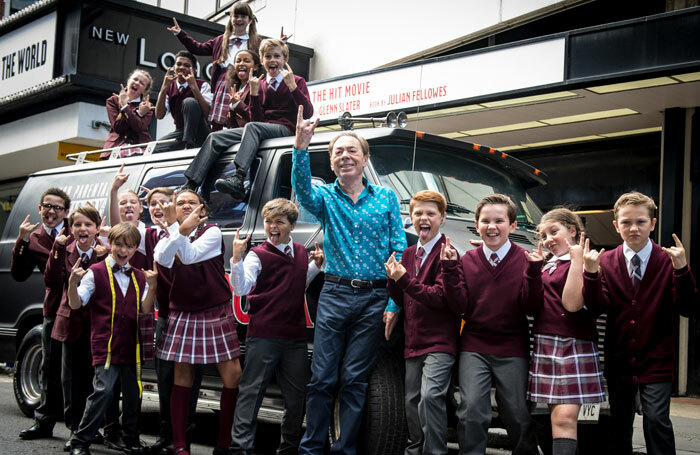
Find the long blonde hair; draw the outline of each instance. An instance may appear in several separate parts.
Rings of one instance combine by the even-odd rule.
[[[247,2],[243,1],[239,1],[234,4],[229,14],[229,20],[226,25],[225,31],[223,35],[222,46],[222,52],[220,57],[214,64],[224,62],[228,59],[229,49],[228,41],[234,30],[233,22],[235,15],[245,15],[249,17],[250,21],[248,27],[248,33],[249,37],[247,45],[248,45],[248,49],[257,54],[259,49],[260,39],[257,31],[256,20],[257,20],[251,8]]]

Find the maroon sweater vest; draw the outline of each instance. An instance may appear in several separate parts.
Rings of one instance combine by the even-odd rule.
[[[542,262],[529,262],[524,255],[524,249],[512,243],[510,250],[498,265],[493,268],[485,256],[481,247],[471,250],[464,254],[461,261],[442,261],[444,277],[445,295],[448,303],[455,313],[462,314],[465,322],[462,332],[460,343],[460,350],[490,355],[524,357],[529,357],[529,335],[527,315],[536,313],[542,303],[542,288],[540,280]]]
[[[406,273],[397,281],[387,279],[387,286],[389,294],[396,304],[403,307],[405,313],[404,324],[405,341],[404,358],[411,358],[434,352],[441,352],[453,355],[457,354],[460,320],[459,316],[452,312],[445,302],[442,278],[440,272],[440,253],[441,247],[445,242],[445,236],[442,235],[423,262],[418,275],[415,275],[415,268],[417,244],[409,247],[403,251],[401,262],[406,269]]]
[[[294,76],[297,87],[292,93],[284,82],[280,83],[276,90],[268,87],[265,78],[260,81],[259,94],[256,96],[250,95],[250,109],[251,121],[258,122],[265,122],[279,124],[284,126],[289,130],[290,135],[294,135],[295,131],[298,106],[302,105],[304,109],[303,117],[309,119],[313,114],[313,110],[305,80],[301,76]]]
[[[167,92],[169,108],[169,111],[172,116],[177,129],[179,130],[184,128],[184,119],[182,113],[182,103],[187,98],[193,97],[192,91],[189,85],[180,92],[176,82],[174,80],[168,88]],[[196,79],[197,84],[200,89],[205,81],[198,79]]]
[[[109,338],[112,333],[111,352],[111,364],[136,364],[137,309],[136,290],[129,272],[129,285],[126,295],[122,295],[121,289],[115,279],[114,283],[115,297],[115,306],[113,324],[112,329],[112,295],[106,262],[103,261],[90,267],[93,272],[95,281],[95,290],[88,304],[91,316],[91,346],[93,366],[104,364],[107,358]],[[143,298],[146,281],[144,273],[132,266],[132,269],[139,287],[139,299]]]
[[[224,263],[224,245],[222,240],[221,254],[205,261],[187,265],[183,264],[176,258],[171,271],[172,284],[169,297],[170,310],[186,312],[199,312],[215,308],[224,304],[231,304],[232,295],[229,283],[225,276]],[[202,227],[196,237],[198,237],[211,228],[217,228],[212,224]]]
[[[674,271],[671,261],[663,250],[654,243],[647,267],[638,289],[635,293],[627,268],[622,246],[603,254],[600,263],[601,274],[584,273],[584,299],[589,308],[597,305],[607,310],[607,323],[605,339],[605,371],[607,377],[630,383],[646,383],[674,381],[675,341],[674,318],[676,312],[688,317],[700,309],[698,292],[693,276],[688,267]]]
[[[247,337],[276,338],[302,340],[306,340],[306,322],[304,305],[306,278],[308,267],[308,257],[304,246],[294,242],[294,259],[289,258],[266,240],[264,243],[251,249],[259,257],[261,264],[261,269],[254,288],[248,295],[250,321],[247,330]]]
[[[536,334],[555,335],[563,337],[569,337],[596,342],[598,338],[597,329],[595,323],[597,314],[585,307],[576,312],[569,312],[563,307],[562,300],[563,291],[570,267],[570,261],[557,261],[557,267],[551,275],[548,270],[542,272],[542,279],[544,294],[544,303],[540,310],[535,315],[532,332]]]

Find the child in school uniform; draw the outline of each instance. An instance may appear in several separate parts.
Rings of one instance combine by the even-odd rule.
[[[668,248],[659,247],[650,237],[656,225],[655,211],[657,207],[652,199],[638,192],[630,192],[620,196],[614,206],[614,225],[624,242],[613,251],[605,252],[589,251],[584,257],[584,301],[589,308],[598,305],[608,312],[605,340],[605,375],[607,380],[611,414],[611,453],[627,455],[632,453],[632,441],[636,394],[641,402],[645,440],[648,454],[675,454],[675,442],[672,423],[669,416],[675,361],[675,337],[674,322],[676,313],[686,316],[694,314],[700,306],[698,290],[687,262],[683,245],[674,233],[675,246]]]
[[[250,121],[242,128],[235,128],[218,131],[210,134],[193,160],[184,173],[188,180],[182,189],[196,190],[206,181],[210,171],[220,155],[240,143],[234,162],[237,170],[231,177],[215,180],[215,188],[220,192],[225,193],[237,200],[243,200],[245,196],[244,180],[257,154],[259,144],[265,139],[294,135],[299,106],[303,106],[303,117],[310,118],[314,113],[305,79],[294,74],[289,64],[289,48],[282,40],[265,39],[260,46],[260,58],[267,75],[258,77],[252,76],[253,71],[251,67],[248,83],[250,87]]]
[[[183,191],[177,195],[176,201],[162,206],[169,234],[155,246],[154,259],[158,264],[170,269],[171,285],[169,300],[169,313],[166,337],[157,354],[161,359],[174,362],[174,384],[172,389],[170,407],[173,435],[174,454],[189,455],[185,447],[185,429],[196,365],[216,364],[223,383],[220,400],[219,435],[214,454],[226,454],[231,444],[231,429],[241,371],[239,359],[240,350],[231,300],[231,293],[224,269],[224,248],[221,230],[214,225],[206,223],[203,197],[191,191]],[[155,221],[162,227],[166,227],[162,221]]]
[[[104,259],[108,251],[97,238],[101,217],[97,210],[89,206],[80,206],[69,215],[68,220],[71,236],[66,228],[57,235],[47,263],[44,277],[47,288],[60,289],[63,295],[56,316],[56,320],[51,334],[52,338],[62,343],[62,358],[61,381],[63,390],[65,423],[72,433],[77,431],[85,406],[85,402],[92,389],[92,366],[90,347],[90,316],[88,311],[82,308],[75,310],[70,308],[67,292],[69,274],[76,262],[85,268]]]
[[[29,213],[19,227],[19,233],[13,249],[10,273],[14,280],[23,282],[30,278],[36,267],[43,275],[55,237],[62,231],[66,215],[69,211],[71,200],[65,192],[58,188],[49,188],[42,193],[39,201],[38,210],[41,222],[31,224]],[[20,432],[19,437],[27,440],[51,437],[54,425],[62,413],[61,406],[61,386],[60,382],[61,360],[61,343],[50,338],[63,291],[62,287],[50,288],[46,287],[43,305],[42,342],[42,360],[39,373],[40,403],[34,412],[34,423],[31,427]]]
[[[445,400],[457,351],[459,332],[459,317],[452,312],[445,302],[440,271],[440,251],[447,238],[438,231],[445,221],[446,201],[442,194],[427,190],[416,193],[410,201],[409,210],[413,225],[419,237],[418,243],[403,251],[401,261],[397,262],[393,254],[385,265],[388,278],[387,286],[391,299],[404,309],[405,361],[405,408],[409,437],[405,455],[447,454],[447,413]]]
[[[76,311],[88,306],[91,322],[91,342],[92,364],[94,368],[93,392],[88,398],[80,424],[71,441],[71,455],[89,455],[89,445],[100,426],[107,410],[111,405],[116,381],[120,379],[122,396],[122,417],[121,422],[124,434],[125,452],[133,455],[147,453],[139,440],[138,418],[142,389],[141,378],[141,346],[144,340],[139,339],[138,314],[150,312],[154,303],[157,284],[157,271],[153,270],[140,270],[129,264],[139,243],[141,235],[136,227],[129,223],[121,223],[111,227],[108,238],[112,253],[104,260],[84,270],[78,261],[72,266],[67,294],[71,309]]]
[[[210,127],[212,132],[227,128],[244,127],[250,120],[250,112],[248,107],[250,102],[250,90],[249,81],[250,77],[258,77],[260,64],[258,55],[249,50],[240,50],[235,54],[234,64],[228,67],[225,78],[220,80],[215,90],[209,117]]]
[[[276,375],[284,401],[284,417],[281,429],[281,440],[277,454],[296,454],[302,433],[306,386],[309,379],[309,370],[306,339],[305,288],[319,272],[325,258],[317,243],[309,262],[304,245],[294,242],[291,235],[298,217],[298,209],[289,199],[279,198],[267,202],[262,210],[267,241],[251,249],[242,262],[249,238],[239,239],[237,230],[233,245],[230,280],[235,295],[248,297],[250,322],[248,326],[246,339],[247,355],[239,389],[239,394],[234,421],[231,453],[238,455],[252,455],[258,411],[272,375]]]
[[[550,410],[554,455],[575,455],[577,451],[577,423],[580,406],[585,403],[599,403],[605,401],[597,344],[596,318],[599,314],[584,306],[582,290],[583,286],[583,254],[589,250],[589,240],[584,240],[583,225],[577,214],[565,208],[557,208],[548,212],[541,218],[538,228],[541,239],[537,256],[542,256],[542,245],[552,254],[544,266],[541,276],[544,294],[543,306],[535,313],[533,326],[534,348],[530,366],[528,399],[534,402],[548,403]]]
[[[149,131],[149,126],[153,116],[154,107],[149,100],[149,93],[152,83],[152,78],[146,70],[136,69],[128,77],[126,86],[122,86],[119,94],[114,94],[106,100],[106,108],[111,127],[103,147],[104,149],[131,144],[141,144],[152,141]],[[126,157],[143,154],[144,149],[137,147],[121,149],[120,157]],[[103,152],[99,158],[106,158],[110,157],[110,152]]]
[[[226,25],[224,33],[203,43],[198,42],[181,29],[176,19],[173,17],[173,26],[166,29],[174,34],[186,49],[196,55],[212,57],[213,63],[211,78],[211,86],[216,87],[219,81],[225,77],[226,69],[229,65],[234,64],[234,57],[239,50],[250,50],[257,54],[261,43],[261,39],[257,31],[257,20],[248,2],[240,1],[234,3],[229,13],[229,19]]]
[[[459,385],[461,400],[458,411],[459,420],[458,431],[460,453],[469,455],[485,453],[492,414],[490,392],[493,383],[496,389],[496,399],[500,415],[517,454],[538,454],[534,425],[530,415],[526,399],[526,393],[529,362],[529,335],[527,316],[536,312],[542,301],[541,286],[531,289],[539,281],[542,261],[532,260],[526,250],[510,242],[508,236],[516,230],[516,207],[508,195],[492,194],[481,199],[475,210],[476,227],[483,242],[482,246],[465,253],[459,262],[456,250],[446,245],[442,246],[441,261],[445,299],[455,313],[462,314],[465,321],[460,340]]]

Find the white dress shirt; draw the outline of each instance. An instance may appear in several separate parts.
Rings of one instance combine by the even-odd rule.
[[[233,256],[230,260],[231,270],[229,277],[235,295],[240,296],[247,295],[252,289],[256,282],[262,267],[259,257],[254,251],[249,251],[244,260],[236,263],[233,262]],[[306,279],[306,288],[313,280],[325,267],[325,259],[323,264],[320,269],[312,259],[308,267]],[[294,256],[294,247],[291,237],[290,242],[285,244],[272,245],[284,254],[284,250],[288,245],[291,249],[292,258]],[[269,242],[269,239],[265,241]]]
[[[213,95],[212,90],[208,82],[204,82],[200,88],[200,92],[207,104],[211,106]],[[175,78],[175,82],[177,86],[178,90],[182,87],[187,88],[189,83],[186,81],[182,84]],[[169,113],[169,98],[166,94],[165,103],[166,114]]]
[[[438,231],[438,234],[424,245],[420,245],[420,238],[419,240],[418,247],[416,250],[417,253],[418,248],[423,248],[424,252],[421,258],[421,268],[433,248],[441,237],[441,235]]]
[[[276,80],[276,84],[274,88],[272,89],[276,91],[280,86],[283,82],[283,78],[281,70],[277,75],[273,78],[268,75],[267,77],[266,75],[266,81],[267,85],[271,87],[271,80],[274,79]]]
[[[491,261],[491,257],[492,253],[496,253],[499,259],[499,262],[502,261],[509,251],[511,247],[511,243],[508,239],[497,251],[493,251],[484,244],[482,246],[484,254],[491,265],[496,265]]]
[[[172,268],[176,253],[183,264],[192,264],[205,261],[215,257],[222,253],[222,234],[220,229],[215,226],[208,229],[198,238],[192,242],[189,240],[197,233],[196,229],[187,237],[179,234],[179,223],[175,223],[168,227],[169,236],[164,238],[159,241],[154,250],[154,260],[160,265],[168,268]]]
[[[643,278],[652,250],[652,244],[651,240],[648,240],[646,245],[638,252],[636,252],[632,249],[625,243],[623,243],[623,255],[624,255],[628,271],[628,274],[631,279],[634,269],[634,268],[631,262],[632,259],[635,254],[638,255],[641,260],[640,268],[641,270],[641,275]]]
[[[233,36],[229,37],[229,41],[228,45],[229,49],[227,60],[219,63],[221,67],[225,68],[230,65],[235,65],[235,56],[238,51],[243,50],[247,50],[248,48],[249,34],[245,34],[237,37]],[[236,46],[235,42],[237,38],[241,40],[240,45]]]

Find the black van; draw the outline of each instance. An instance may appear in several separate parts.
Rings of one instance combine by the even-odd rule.
[[[441,192],[448,201],[447,221],[442,230],[462,254],[478,236],[473,218],[476,204],[483,196],[496,192],[509,195],[519,208],[518,229],[510,239],[528,250],[536,245],[535,228],[542,214],[526,192],[529,187],[545,184],[546,175],[514,157],[487,147],[408,130],[378,128],[359,130],[370,144],[370,164],[364,172],[371,183],[392,188],[400,199],[408,243],[413,244],[418,240],[408,217],[408,203],[412,194],[420,190],[429,189]],[[15,362],[14,389],[18,405],[30,417],[39,400],[38,372],[41,355],[40,331],[42,318],[43,278],[38,271],[26,282],[16,283],[9,274],[12,250],[20,224],[28,213],[35,222],[39,195],[48,187],[60,187],[69,194],[75,206],[89,202],[105,215],[111,182],[122,161],[131,176],[125,186],[143,194],[139,187],[153,188],[159,186],[178,187],[185,182],[183,172],[198,150],[187,150],[154,155],[80,164],[43,171],[30,175],[16,202],[5,227],[0,244],[0,285],[3,310],[0,315],[0,362]],[[235,172],[232,160],[235,153],[223,156],[215,167],[212,177],[204,186],[210,191],[209,221],[221,226],[225,239],[227,265],[235,229],[240,228],[242,237],[250,235],[252,247],[266,240],[260,209],[270,198],[285,197],[296,201],[291,182],[293,136],[264,141],[249,174],[247,200],[235,201],[213,189],[213,180]],[[382,344],[370,384],[360,446],[366,454],[402,454],[406,439],[403,405],[403,334],[397,330],[391,340]],[[315,135],[309,149],[312,175],[316,183],[330,183],[336,179],[329,162],[328,143],[337,133],[325,132]],[[311,250],[315,242],[323,243],[323,232],[310,214],[302,209],[293,237]],[[263,421],[280,422],[282,417],[282,400],[277,385],[271,384],[258,416]],[[218,409],[220,382],[214,366],[205,373],[199,406]],[[313,322],[323,277],[317,277],[307,291],[309,357],[313,350]],[[245,341],[247,318],[245,298],[233,297],[239,340]],[[157,400],[155,372],[151,363],[144,366],[144,399]],[[143,222],[152,225],[148,212],[144,210]],[[331,441],[335,430],[332,424],[330,431]],[[452,402],[458,394],[450,393]]]

